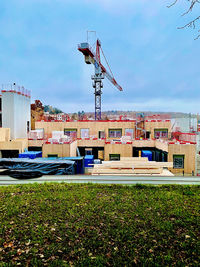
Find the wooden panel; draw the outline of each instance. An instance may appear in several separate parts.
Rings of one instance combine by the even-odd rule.
[[[92,171],[92,175],[95,174],[120,174],[118,175],[125,174],[155,174],[153,173],[158,174],[160,174],[162,172],[162,168],[158,168],[160,169],[136,169],[132,170],[130,169],[126,170],[128,169],[95,169]]]
[[[109,160],[109,154],[120,154],[120,157],[131,157],[132,155],[132,145],[126,144],[105,144],[105,148],[104,153],[105,160]]]
[[[103,160],[104,158],[104,151],[103,150],[99,150],[98,153],[98,159],[99,159]]]
[[[72,157],[76,157],[77,155],[77,141],[75,141],[69,145],[70,147],[70,155],[68,156]]]
[[[148,161],[148,157],[122,157],[121,156],[120,161],[134,161],[135,162],[140,161],[144,162]]]
[[[62,149],[62,157],[70,157],[70,144],[63,144],[61,145]],[[55,145],[58,146],[60,145]]]
[[[121,128],[122,130],[122,135],[125,135],[125,130],[126,128],[130,128],[134,129],[135,127],[135,122],[131,121],[119,121],[121,122],[115,121],[105,121],[107,122],[101,121],[82,121],[66,122],[44,122],[40,121],[42,122],[36,122],[35,124],[35,128],[38,129],[44,129],[45,134],[50,135],[51,135],[52,131],[64,131],[65,128],[68,128],[77,129],[77,137],[79,138],[81,137],[80,130],[83,128],[88,128],[89,130],[89,135],[98,138],[99,131],[105,131],[106,135],[107,139],[108,137],[108,129],[116,129]]]
[[[42,151],[43,157],[48,157],[48,155],[53,154],[59,155],[57,156],[59,157],[63,157],[63,145],[61,144],[44,144],[42,148]]]
[[[0,128],[0,142],[6,141],[6,142],[10,141],[10,128]]]
[[[36,147],[42,147],[42,146],[44,142],[44,140],[28,140],[28,146],[31,147],[31,146]]]
[[[176,144],[169,144],[169,150],[168,157],[168,161],[173,161],[173,155],[184,155],[184,169],[172,169],[174,168],[169,169],[174,173],[182,173],[183,171],[184,170],[185,174],[192,174],[193,171],[195,174],[195,169],[196,151],[196,145],[190,144],[184,144],[180,145]]]
[[[145,127],[146,131],[150,131],[151,134],[151,138],[154,138],[154,130],[157,129],[168,129],[168,134],[171,133],[171,127],[172,129],[171,121],[154,121],[156,122],[148,121],[150,122],[145,122]]]
[[[24,152],[25,147],[27,150],[28,146],[28,140],[26,139],[15,139],[17,140],[13,140],[8,142],[4,141],[5,142],[0,142],[0,150],[19,150],[19,154],[20,153]]]
[[[105,141],[103,140],[78,140],[78,146],[81,147],[104,147],[105,143]]]
[[[113,163],[115,164],[110,163],[104,164],[96,164],[95,163],[94,168],[105,168],[109,167],[110,168],[160,168],[158,167],[167,168],[172,168],[173,166],[173,162],[157,162],[153,163],[149,162],[142,163],[138,162],[128,162],[124,163],[121,162],[117,163]]]

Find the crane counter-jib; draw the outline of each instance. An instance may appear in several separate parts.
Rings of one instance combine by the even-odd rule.
[[[85,57],[85,62],[88,64],[94,64],[94,61],[95,55],[92,50],[88,43],[82,43],[78,45],[78,49],[81,53],[82,52]]]
[[[103,80],[105,76],[118,90],[122,91],[123,89],[122,88],[116,81],[111,70],[106,58],[101,47],[101,43],[99,39],[97,39],[96,44],[96,52],[93,51],[88,42],[80,43],[78,46],[78,50],[83,54],[85,58],[85,62],[88,64],[93,64],[95,68],[95,74],[92,78],[93,82],[93,86],[95,89],[95,120],[101,120],[101,96],[102,92],[101,90],[103,87],[102,78]],[[107,65],[109,69],[109,71],[105,68],[101,62],[100,53],[101,50]]]

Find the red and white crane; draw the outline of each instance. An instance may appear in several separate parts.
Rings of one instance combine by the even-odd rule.
[[[82,43],[78,45],[78,50],[84,54],[85,58],[85,62],[88,64],[93,64],[95,68],[95,75],[92,76],[93,84],[94,89],[95,87],[95,120],[101,120],[101,97],[103,85],[102,78],[103,80],[105,76],[118,90],[122,91],[123,89],[122,88],[116,81],[108,64],[101,47],[101,43],[99,39],[97,39],[96,44],[96,53],[93,51],[88,42]],[[109,68],[109,73],[106,69],[102,64],[101,62],[100,55],[100,49],[104,57]]]

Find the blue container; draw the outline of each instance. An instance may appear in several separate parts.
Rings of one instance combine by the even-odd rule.
[[[26,158],[33,159],[42,157],[42,152],[40,151],[26,151],[28,152],[20,153],[18,157],[21,158]]]
[[[143,157],[147,157],[149,161],[152,161],[152,151],[142,150],[141,156]]]
[[[86,155],[84,159],[84,167],[94,167],[91,165],[88,164],[94,164],[94,155]]]
[[[75,173],[78,174],[84,174],[84,164],[83,157],[66,157],[63,159],[71,160],[76,162]]]
[[[44,161],[53,160],[64,160],[75,161],[76,164],[74,166],[75,170],[75,174],[84,174],[84,157],[60,157],[56,158],[51,157],[47,158],[43,158]]]

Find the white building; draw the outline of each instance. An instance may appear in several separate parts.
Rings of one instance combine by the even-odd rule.
[[[6,128],[10,128],[11,138],[12,139],[23,138],[27,138],[27,135],[30,129],[30,117],[31,119],[30,110],[30,92],[24,89],[23,87],[19,87],[14,84],[12,85],[8,85],[3,88],[2,93],[2,127]]]

